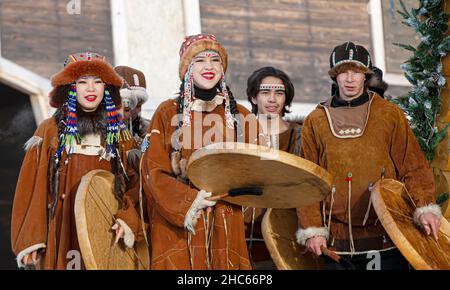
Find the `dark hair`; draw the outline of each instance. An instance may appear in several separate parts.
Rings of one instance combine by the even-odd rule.
[[[290,112],[286,107],[290,106],[294,97],[295,91],[294,87],[288,75],[282,71],[273,67],[263,67],[253,72],[250,76],[247,81],[247,94],[248,100],[252,106],[252,113],[256,115],[258,111],[257,105],[252,102],[252,98],[256,98],[259,92],[259,88],[261,83],[263,79],[270,76],[275,77],[281,79],[285,87],[285,93],[286,97],[284,106],[282,116]]]

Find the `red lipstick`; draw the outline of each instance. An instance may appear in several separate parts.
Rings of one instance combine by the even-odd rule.
[[[211,72],[208,72],[201,74],[203,78],[208,79],[206,80],[210,80],[214,79],[215,75],[215,74]]]
[[[94,102],[97,98],[97,96],[95,95],[88,95],[84,97],[88,102]]]

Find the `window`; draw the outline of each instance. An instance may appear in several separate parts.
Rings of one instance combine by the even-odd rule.
[[[404,62],[411,56],[411,52],[395,45],[392,43],[410,44],[416,47],[420,41],[420,37],[413,29],[403,24],[403,17],[396,10],[403,11],[399,0],[370,0],[369,4],[369,8],[371,19],[371,27],[374,58],[375,65],[384,71],[384,80],[391,86],[404,87],[402,91],[406,91],[410,84],[404,76],[400,65]],[[402,0],[408,10],[417,6],[417,1],[413,0]]]

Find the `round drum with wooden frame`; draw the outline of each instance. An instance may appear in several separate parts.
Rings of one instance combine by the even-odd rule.
[[[427,236],[419,229],[415,225],[412,218],[416,207],[413,201],[410,197],[403,183],[392,179],[383,179],[378,181],[375,185],[371,195],[371,199],[375,210],[381,223],[391,239],[395,244],[403,255],[415,269],[419,270],[444,269],[450,269],[450,223],[444,218],[442,218],[440,231],[438,234],[438,242],[431,236]]]
[[[268,209],[265,214],[262,221],[262,234],[268,250],[274,263],[279,270],[312,270],[323,269],[324,267],[322,260],[310,252],[307,252],[306,248],[297,243],[295,234],[298,228],[296,209]]]
[[[324,200],[331,190],[332,177],[326,170],[307,160],[292,154],[262,146],[251,144],[227,142],[211,144],[196,151],[192,154],[188,162],[187,169],[188,178],[197,188],[212,192],[214,196],[228,193],[231,189],[242,188],[261,188],[262,195],[244,195],[222,198],[228,202],[239,205],[260,208],[295,208],[309,205]]]
[[[75,211],[76,225],[79,244],[86,269],[91,270],[124,270],[149,269],[149,255],[148,248],[145,241],[135,244],[134,250],[126,247],[121,242],[114,244],[115,232],[110,229],[115,222],[114,215],[119,208],[119,203],[114,194],[114,175],[110,172],[103,170],[93,170],[83,177],[78,189],[75,201]]]

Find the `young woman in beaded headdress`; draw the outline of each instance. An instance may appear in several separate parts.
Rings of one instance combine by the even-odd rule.
[[[148,137],[149,146],[143,157],[143,168],[141,173],[144,181],[143,187],[148,200],[152,205],[151,218],[152,255],[151,269],[249,269],[250,265],[246,246],[241,207],[222,202],[214,202],[207,199],[212,193],[192,186],[186,178],[186,163],[191,154],[201,147],[212,143],[224,141],[238,141],[247,142],[248,139],[240,140],[239,131],[242,125],[238,120],[251,113],[243,107],[237,104],[225,82],[225,74],[227,67],[227,52],[212,34],[202,34],[187,37],[181,46],[180,57],[179,76],[182,81],[179,98],[164,101],[154,113]],[[207,133],[215,132],[213,137]]]
[[[21,169],[16,189],[12,214],[12,248],[17,257],[18,267],[39,264],[39,268],[48,269],[66,269],[69,262],[75,256],[68,254],[79,250],[75,225],[74,206],[75,197],[81,178],[91,170],[100,169],[111,171],[115,176],[115,189],[118,199],[122,201],[123,209],[117,217],[120,224],[120,236],[124,236],[126,243],[134,239],[131,229],[139,223],[130,219],[131,214],[125,214],[129,210],[134,210],[134,203],[131,194],[138,191],[134,190],[125,192],[137,178],[130,171],[126,171],[126,151],[132,149],[133,144],[126,129],[123,125],[118,110],[121,106],[119,91],[122,84],[122,79],[107,62],[103,55],[89,52],[69,55],[64,67],[59,73],[52,77],[53,90],[50,94],[50,104],[57,109],[54,115],[40,124],[34,135],[25,145],[26,154]],[[75,269],[83,264],[72,263]]]

